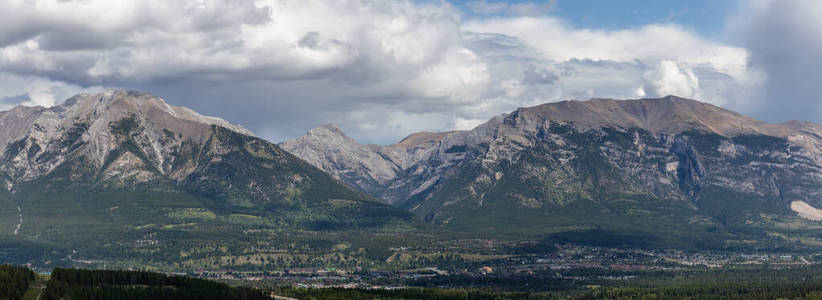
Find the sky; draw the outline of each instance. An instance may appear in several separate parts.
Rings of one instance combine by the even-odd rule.
[[[273,142],[294,138],[319,125],[334,124],[362,143],[390,144],[413,132],[469,129],[496,115],[527,106],[570,99],[610,98],[627,99],[673,95],[700,100],[770,122],[801,120],[822,122],[822,21],[822,1],[809,0],[687,1],[639,0],[634,1],[582,0],[508,1],[240,0],[120,1],[104,0],[0,0],[0,111],[19,105],[55,106],[74,94],[115,88],[149,92],[175,105],[187,106],[203,114],[220,117],[240,125]]]

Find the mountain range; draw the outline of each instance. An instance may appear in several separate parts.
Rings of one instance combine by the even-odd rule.
[[[313,129],[305,136],[282,143],[281,147],[354,187],[415,214],[424,222],[449,229],[463,231],[547,233],[561,228],[579,230],[623,230],[645,232],[669,231],[662,236],[682,236],[692,244],[700,241],[705,245],[742,243],[745,233],[753,233],[765,239],[783,229],[780,222],[807,222],[820,219],[822,184],[822,127],[814,123],[793,121],[780,124],[769,124],[699,101],[669,96],[657,99],[565,101],[524,108],[498,116],[471,130],[435,134],[425,133],[415,134],[396,144],[387,146],[360,145],[331,125]],[[715,234],[722,235],[723,242],[701,239]]]
[[[110,91],[77,95],[54,107],[18,107],[0,114],[0,230],[0,256],[15,262],[36,261],[44,265],[149,266],[174,270],[211,267],[276,268],[304,266],[349,266],[399,264],[396,249],[421,249],[417,257],[404,256],[403,267],[454,259],[442,247],[454,239],[478,238],[508,240],[515,244],[532,240],[628,247],[692,249],[810,249],[822,243],[819,222],[822,216],[822,126],[808,122],[766,123],[699,101],[670,96],[656,99],[565,101],[518,109],[495,117],[471,130],[415,133],[392,145],[362,145],[331,124],[312,129],[304,136],[277,145],[260,138],[241,126],[171,105],[154,96],[134,91]]]

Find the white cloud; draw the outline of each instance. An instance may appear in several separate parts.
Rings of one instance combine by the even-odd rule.
[[[0,101],[50,105],[74,93],[99,86],[133,88],[157,94],[173,103],[190,106],[202,113],[216,115],[241,124],[275,141],[297,136],[312,126],[334,122],[363,142],[390,143],[414,131],[466,129],[489,117],[521,107],[564,99],[598,97],[628,98],[672,94],[743,107],[752,88],[765,77],[752,63],[748,50],[712,41],[672,24],[654,24],[632,29],[607,31],[574,28],[557,18],[544,16],[553,7],[551,2],[524,2],[512,3],[481,1],[465,4],[477,14],[494,16],[463,21],[463,12],[446,2],[279,0],[195,1],[70,1],[48,0],[28,1],[0,0],[0,42],[0,81]]]
[[[453,127],[454,130],[470,130],[478,126],[487,121],[489,120],[485,119],[469,119],[457,118]]]
[[[527,91],[527,87],[523,83],[516,79],[509,79],[503,81],[499,84],[506,97],[511,98],[517,98]]]
[[[281,1],[159,1],[137,2],[95,1],[56,1],[12,2],[6,9],[26,11],[31,16],[18,20],[28,37],[15,44],[12,36],[25,36],[21,33],[7,32],[9,44],[1,50],[2,67],[32,73],[67,73],[65,69],[72,68],[69,79],[84,83],[114,79],[125,81],[150,80],[157,77],[200,76],[234,77],[236,71],[257,79],[299,79],[351,68],[363,68],[362,72],[412,72],[439,62],[443,55],[458,47],[458,15],[449,8],[418,5],[407,2],[388,3],[308,1],[291,2]],[[312,43],[304,43],[307,37]]]
[[[636,90],[636,96],[639,97],[645,97],[647,94],[644,88],[642,87],[638,87]]]
[[[650,70],[646,73],[649,83],[657,95],[677,95],[683,97],[699,99],[700,97],[699,80],[691,68],[685,65],[680,65],[675,61],[665,60],[660,62],[656,69]]]
[[[439,98],[443,98],[455,102],[472,102],[479,98],[484,94],[486,87],[489,83],[490,79],[486,65],[471,51],[467,49],[461,48],[448,52],[440,63],[424,68],[421,73],[413,83],[413,86],[419,87],[419,91],[424,97]]]
[[[661,25],[653,24],[634,29],[608,31],[572,28],[559,19],[551,17],[520,17],[518,18],[495,18],[468,22],[461,27],[466,31],[499,33],[519,38],[524,43],[540,51],[543,58],[555,61],[567,61],[573,59],[608,60],[620,62],[628,62],[636,60],[657,62],[661,60],[670,59],[693,64],[706,64],[720,71],[734,75],[744,74],[749,55],[744,48],[732,47],[709,41],[687,31],[676,25]]]
[[[7,110],[17,105],[38,106],[43,106],[48,107],[78,93],[100,91],[100,87],[93,87],[85,88],[69,84],[59,81],[54,81],[43,78],[31,76],[20,76],[13,74],[4,72],[0,72],[0,110]],[[5,99],[15,99],[21,101],[2,101]]]
[[[588,95],[617,98],[674,95],[694,98],[720,105],[728,105],[733,109],[745,109],[750,101],[741,90],[748,90],[762,83],[764,77],[762,71],[751,63],[751,53],[745,48],[730,46],[701,37],[674,24],[651,24],[637,28],[618,30],[594,30],[573,28],[562,20],[554,17],[499,17],[469,21],[461,26],[463,30],[483,34],[502,34],[514,38],[532,51],[529,57],[552,69],[558,70],[557,91],[559,97],[584,97]]]

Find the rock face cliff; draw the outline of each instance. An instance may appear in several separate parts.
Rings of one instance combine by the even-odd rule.
[[[619,223],[632,228],[671,224],[675,227],[731,228],[768,223],[777,215],[792,218],[798,216],[791,209],[793,201],[822,208],[822,127],[812,123],[790,122],[782,124],[769,124],[698,101],[669,96],[660,99],[565,101],[521,109],[496,117],[472,130],[445,134],[425,148],[425,152],[406,167],[393,169],[395,175],[377,188],[370,187],[369,192],[418,215],[433,224],[468,230],[504,229],[509,230],[554,228],[558,226],[611,226]],[[319,150],[312,160],[321,162],[326,156]],[[348,178],[368,177],[365,173],[350,172]],[[330,173],[328,166],[314,163]]]

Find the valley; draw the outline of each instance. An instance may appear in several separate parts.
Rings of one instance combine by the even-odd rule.
[[[429,275],[419,275],[413,282],[416,286],[372,286],[368,288],[350,284],[339,287],[328,287],[321,284],[273,285],[266,281],[242,281],[240,285],[230,280],[206,280],[173,274],[167,274],[139,271],[120,271],[65,269],[59,268],[50,274],[36,274],[25,268],[0,265],[0,296],[15,299],[36,299],[91,298],[102,295],[128,299],[159,298],[190,299],[371,299],[377,298],[402,299],[567,299],[615,298],[622,299],[659,297],[677,299],[722,297],[727,298],[754,298],[785,297],[803,299],[813,299],[819,296],[822,287],[816,282],[820,271],[808,268],[784,268],[780,270],[732,269],[710,272],[695,270],[657,273],[651,278],[639,279],[634,275],[613,276],[593,270],[582,271],[566,277],[560,274],[532,274],[507,279],[487,274],[488,270],[479,277],[463,277],[442,281],[423,279]],[[490,283],[496,288],[448,288],[457,282],[472,282],[477,286]],[[574,283],[587,278],[600,278],[597,285]],[[440,285],[436,287],[426,287],[426,283]],[[628,271],[627,274],[638,274],[642,272]],[[550,290],[540,290],[548,286]]]
[[[245,129],[168,104],[148,94],[128,91],[110,91],[98,94],[79,95],[54,108],[18,108],[0,114],[0,124],[16,130],[0,134],[0,174],[8,188],[0,193],[4,233],[0,237],[2,263],[24,264],[41,273],[57,268],[147,270],[268,288],[298,287],[307,288],[404,289],[441,287],[478,289],[508,287],[510,291],[557,292],[566,295],[585,293],[590,287],[621,288],[649,285],[662,287],[681,279],[767,275],[784,279],[784,269],[803,273],[821,263],[822,225],[819,220],[822,166],[822,127],[811,123],[768,124],[694,100],[671,97],[657,99],[568,101],[521,109],[494,118],[472,130],[441,133],[416,133],[391,146],[361,145],[332,125],[310,130],[305,137],[275,145],[257,137]]]

